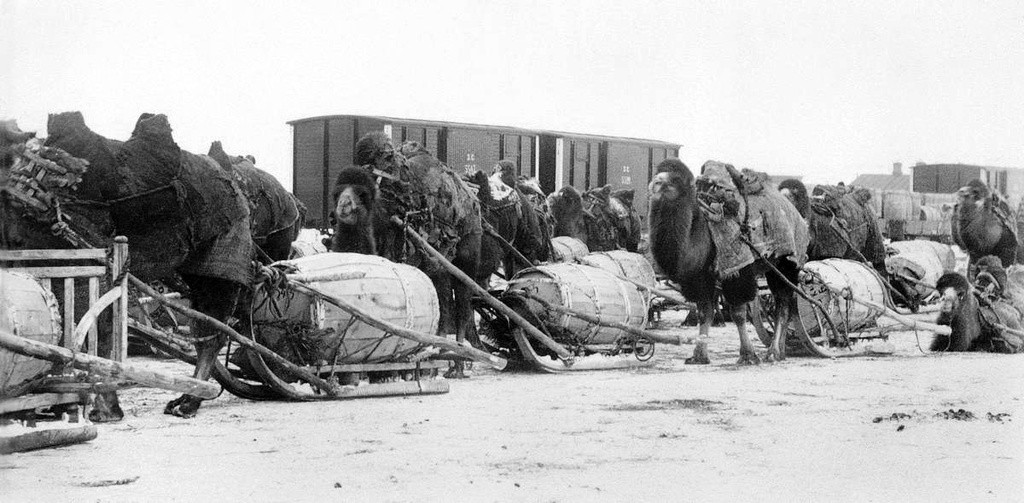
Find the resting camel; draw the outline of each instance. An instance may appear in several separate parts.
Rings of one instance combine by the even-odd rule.
[[[973,287],[966,277],[956,273],[946,273],[937,281],[936,288],[941,295],[941,308],[936,323],[952,327],[952,334],[948,336],[936,334],[930,346],[930,351],[982,351],[1004,353],[1017,353],[1024,350],[1024,339],[1021,335],[1024,306],[1024,282],[1020,279],[1023,272],[1019,266],[1012,266],[1013,271],[1009,273],[1003,268],[1000,258],[993,256],[981,257],[976,265],[978,270]]]

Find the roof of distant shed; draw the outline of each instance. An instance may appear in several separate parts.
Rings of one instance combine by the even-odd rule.
[[[667,148],[680,148],[682,144],[657,140],[627,137],[566,132],[553,130],[525,128],[432,120],[400,118],[383,116],[338,114],[334,115],[315,116],[288,121],[288,125],[295,125],[303,122],[334,119],[368,119],[400,123],[405,125],[428,126],[437,126],[453,128],[498,130],[522,134],[542,134],[583,139],[593,139],[603,141],[618,141],[636,143],[642,143]]]
[[[855,186],[883,190],[911,190],[911,179],[910,175],[874,174],[863,174],[858,176],[851,184]]]

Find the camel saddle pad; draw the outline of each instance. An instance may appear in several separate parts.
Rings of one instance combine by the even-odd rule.
[[[756,257],[750,247],[741,240],[745,223],[747,229],[746,238],[760,257],[788,258],[801,267],[806,260],[806,254],[809,238],[806,226],[796,209],[763,175],[755,172],[740,174],[730,165],[710,161],[705,164],[701,177],[719,187],[726,210],[718,214],[707,212],[712,236],[716,249],[716,271],[719,277],[728,277],[736,274],[744,267],[752,263]],[[752,183],[738,188],[735,181],[750,177]]]

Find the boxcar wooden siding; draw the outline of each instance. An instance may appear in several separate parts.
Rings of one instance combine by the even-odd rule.
[[[678,144],[650,140],[566,133],[494,126],[371,116],[338,115],[307,118],[289,122],[293,127],[293,193],[309,207],[306,226],[321,227],[328,226],[328,215],[331,210],[330,193],[334,179],[341,170],[353,164],[354,147],[359,138],[371,131],[386,131],[395,142],[416,141],[460,174],[482,170],[488,174],[500,159],[507,159],[515,162],[518,174],[538,178],[543,189],[549,193],[564,185],[571,185],[582,191],[609,184],[613,189],[632,188],[636,190],[635,204],[642,215],[646,216],[647,206],[646,190],[654,166],[666,157],[678,155]],[[561,180],[555,168],[562,165]]]

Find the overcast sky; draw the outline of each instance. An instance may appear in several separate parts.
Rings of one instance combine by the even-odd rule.
[[[44,133],[47,113],[80,109],[93,129],[111,138],[127,139],[140,112],[167,113],[180,146],[204,154],[211,140],[221,139],[230,154],[255,154],[259,164],[291,187],[291,131],[286,121],[315,115],[366,114],[516,126],[659,139],[684,144],[679,157],[692,166],[711,158],[779,174],[799,174],[814,182],[850,180],[860,173],[890,173],[893,161],[960,162],[1024,168],[1024,1],[785,1],[603,2],[401,1],[255,2],[28,1],[0,0],[0,116],[17,118],[23,129]]]

